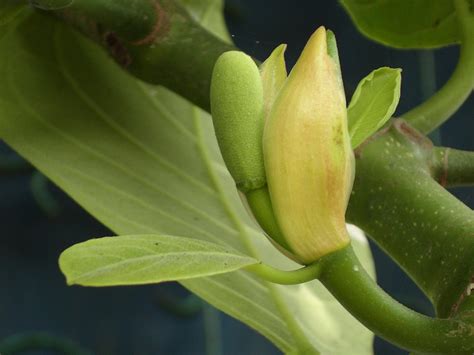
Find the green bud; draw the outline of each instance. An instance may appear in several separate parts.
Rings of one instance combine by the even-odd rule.
[[[267,117],[276,98],[284,84],[287,78],[287,73],[284,55],[287,45],[283,44],[273,50],[271,54],[260,67],[261,77],[263,86],[264,104],[264,115]]]
[[[215,64],[211,84],[211,110],[215,132],[222,155],[228,169],[236,183],[238,189],[244,193],[250,212],[265,232],[283,248],[288,248],[274,217],[265,176],[262,141],[264,122],[264,105],[263,82],[267,91],[278,92],[286,78],[286,69],[281,80],[281,56],[275,55],[272,60],[261,73],[252,59],[242,52],[232,51],[223,54]],[[260,75],[268,77],[269,80],[262,80]],[[269,99],[267,94],[264,99]],[[276,85],[279,89],[273,89]]]
[[[354,159],[347,127],[347,117],[346,104],[334,38],[335,37],[321,26],[311,37],[275,101],[266,122],[263,139],[263,146],[266,176],[274,212],[279,226],[292,252],[304,263],[311,263],[321,257],[344,247],[350,242],[345,223],[345,213],[351,190],[354,176]]]
[[[262,83],[259,70],[252,58],[242,52],[236,51],[230,51],[221,55],[215,65],[212,77],[210,97],[214,128],[220,149],[228,170],[234,179],[239,190],[246,192],[260,188],[266,185],[265,173],[263,160],[262,139],[264,123],[264,104]]]

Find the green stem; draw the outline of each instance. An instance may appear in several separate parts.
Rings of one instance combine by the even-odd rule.
[[[470,186],[474,185],[474,152],[470,151],[465,151],[441,147],[439,148],[435,148],[434,153],[432,169],[433,177],[443,186],[453,187],[456,186]]]
[[[73,14],[76,16],[82,16],[91,19],[105,27],[111,29],[120,37],[128,41],[138,43],[143,42],[155,33],[160,24],[160,8],[157,1],[149,0],[76,0],[72,1],[62,0],[35,0],[33,5],[43,10],[61,11],[67,16]]]
[[[474,351],[474,317],[445,319],[431,318],[412,311],[396,301],[387,294],[372,280],[358,260],[350,246],[326,257],[321,260],[322,270],[320,280],[325,286],[348,311],[362,323],[378,335],[399,346],[413,351],[430,352],[457,353],[468,351]]]
[[[203,315],[205,342],[206,355],[219,355],[223,353],[222,348],[222,327],[220,317],[220,312],[215,308],[209,304],[205,304],[203,308]]]
[[[198,24],[176,0],[75,0],[71,6],[55,11],[48,11],[80,31],[106,49],[116,62],[137,77],[149,83],[163,86],[179,94],[209,112],[209,99],[211,74],[216,60],[223,52],[237,49],[233,46],[219,39]]]
[[[438,184],[432,177],[433,148],[431,142],[404,122],[396,119],[390,128],[370,140],[356,152],[357,173],[352,194],[346,216],[349,223],[355,224],[361,228],[407,272],[433,303],[438,315],[442,317],[450,316],[455,310],[474,274],[474,215],[473,211]]]
[[[431,132],[453,115],[464,102],[472,92],[474,85],[474,20],[473,16],[470,12],[468,3],[464,0],[454,0],[458,19],[461,36],[461,45],[459,61],[451,77],[442,88],[427,100],[415,108],[404,114],[402,118],[410,123],[413,127],[426,134]]]
[[[288,285],[292,285],[299,284],[307,282],[314,280],[318,278],[321,272],[321,265],[317,262],[296,270],[286,271],[277,269],[270,266],[262,263],[249,266],[245,269],[259,276],[265,280],[271,282],[279,284]]]
[[[10,355],[34,350],[35,351],[44,350],[53,351],[61,354],[72,355],[92,355],[89,351],[83,349],[72,341],[44,333],[30,333],[26,334],[15,335],[7,338],[0,342],[0,353],[3,355]]]
[[[277,247],[279,246],[283,248],[288,252],[285,253],[291,252],[291,249],[287,243],[279,227],[274,214],[267,184],[264,187],[247,192],[246,195],[247,202],[255,218],[264,231],[277,243]],[[288,255],[294,259],[294,256]]]

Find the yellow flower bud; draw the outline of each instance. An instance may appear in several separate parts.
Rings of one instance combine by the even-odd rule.
[[[292,252],[304,263],[310,263],[323,256],[345,247],[350,242],[345,223],[345,214],[354,178],[354,159],[347,127],[346,103],[337,55],[334,51],[334,43],[331,41],[328,55],[327,33],[324,27],[320,27],[311,37],[277,97],[272,107],[264,128],[263,145],[265,170],[273,209],[279,226]]]

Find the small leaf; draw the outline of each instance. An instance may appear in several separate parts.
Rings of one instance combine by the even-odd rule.
[[[287,46],[286,44],[282,44],[273,50],[273,51],[260,67],[260,74],[262,79],[264,99],[264,109],[265,117],[267,117],[272,106],[279,92],[287,78],[287,73],[284,55]]]
[[[360,81],[354,93],[348,108],[348,122],[352,148],[354,149],[386,123],[394,113],[399,101],[400,96],[401,78],[401,69],[382,67],[371,72],[370,74]]]
[[[352,19],[359,31],[371,39],[383,44],[399,48],[431,48],[444,46],[459,42],[460,36],[458,32],[456,15],[452,0],[340,0],[342,4]]]
[[[256,264],[257,260],[217,244],[188,238],[158,235],[136,235],[132,236],[106,237],[91,240],[71,246],[61,254],[59,261],[60,268],[65,275],[69,285],[76,284],[86,286],[108,286],[149,284],[162,282],[188,279],[225,273],[237,270],[249,265]]]

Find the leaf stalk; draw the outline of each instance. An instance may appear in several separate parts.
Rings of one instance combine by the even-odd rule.
[[[466,0],[454,0],[461,36],[461,42],[459,59],[456,67],[450,78],[443,87],[428,99],[418,106],[405,113],[402,118],[408,122],[422,133],[427,134],[433,131],[452,116],[462,105],[472,92],[474,85],[474,16],[470,11],[469,6]]]

